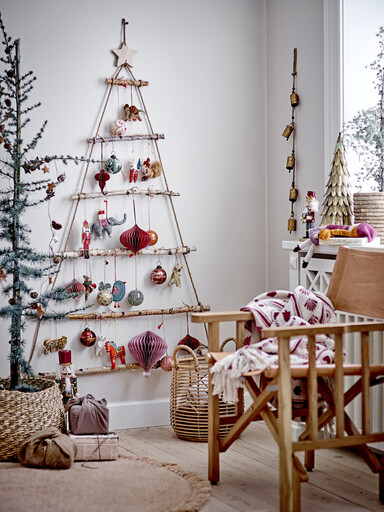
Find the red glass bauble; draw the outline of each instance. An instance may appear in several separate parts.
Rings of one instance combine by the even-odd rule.
[[[149,235],[151,240],[150,241],[149,246],[152,246],[156,244],[158,240],[158,236],[156,232],[152,230],[148,230],[147,232]]]
[[[157,265],[157,266],[151,273],[150,277],[153,283],[157,284],[159,285],[164,283],[167,277],[166,271],[160,266],[162,265]]]
[[[87,327],[86,327],[83,331],[80,336],[80,340],[81,344],[85,346],[90,347],[94,345],[96,340],[96,334],[91,330]]]
[[[200,345],[200,343],[198,339],[193,337],[188,334],[183,338],[183,339],[179,341],[178,345],[185,345],[192,349],[193,350],[197,349]]]
[[[131,250],[136,254],[139,250],[144,248],[149,245],[151,240],[150,236],[147,232],[142,230],[136,223],[132,228],[122,233],[120,237],[120,243],[125,247]]]

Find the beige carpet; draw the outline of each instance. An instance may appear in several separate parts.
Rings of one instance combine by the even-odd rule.
[[[89,462],[76,462],[67,470],[32,469],[22,466],[18,463],[0,462],[0,512],[7,512],[89,512],[198,512],[209,498],[210,484],[195,473],[186,472],[174,464],[165,464],[149,459],[141,459],[134,457],[119,457],[117,461]]]

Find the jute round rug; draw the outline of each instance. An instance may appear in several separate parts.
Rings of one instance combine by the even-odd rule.
[[[186,472],[177,465],[158,462],[147,458],[121,457],[115,461],[74,462],[68,470],[56,470],[27,468],[17,463],[5,462],[0,464],[0,510],[10,512],[52,512],[84,512],[88,511],[101,512],[198,512],[209,498],[210,492],[210,484],[195,473]]]

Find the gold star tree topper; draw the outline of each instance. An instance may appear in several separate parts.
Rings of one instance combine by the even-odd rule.
[[[127,43],[123,43],[120,49],[112,50],[112,52],[116,55],[117,59],[117,67],[126,64],[130,67],[133,67],[133,58],[137,52],[138,51],[128,48],[129,47],[125,44]]]

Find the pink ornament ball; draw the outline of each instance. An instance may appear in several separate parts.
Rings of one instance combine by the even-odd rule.
[[[127,130],[127,125],[125,121],[121,119],[118,119],[112,123],[111,126],[111,131],[112,135],[122,136],[126,134]]]
[[[160,366],[162,370],[168,372],[172,371],[174,358],[170,356],[166,355],[161,359]]]

